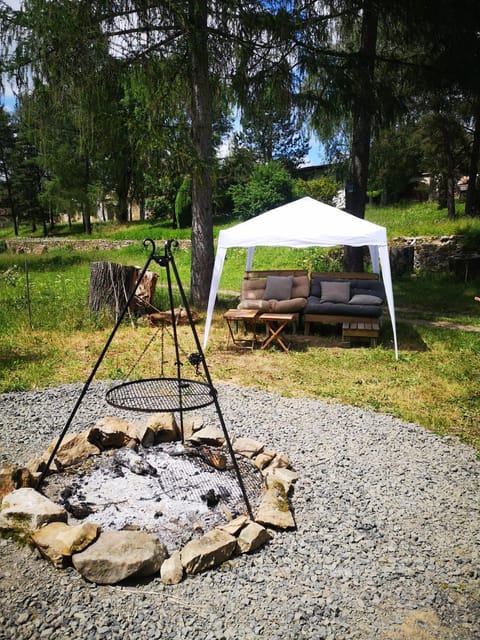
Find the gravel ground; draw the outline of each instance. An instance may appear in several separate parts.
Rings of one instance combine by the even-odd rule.
[[[261,637],[269,640],[326,639],[344,640],[407,639],[471,640],[480,637],[480,465],[473,450],[451,438],[440,438],[414,425],[380,414],[319,401],[295,399],[224,385],[218,387],[220,404],[231,435],[244,435],[263,440],[270,448],[285,452],[300,475],[293,497],[297,530],[276,535],[272,543],[255,554],[235,558],[222,568],[185,579],[179,586],[165,587],[157,576],[143,582],[101,587],[86,582],[73,570],[58,571],[31,550],[0,539],[0,638],[31,639],[83,639],[106,638],[248,640]],[[40,451],[61,431],[82,387],[71,385],[35,392],[0,395],[0,463],[7,459],[21,464]],[[81,405],[71,430],[84,430],[105,415],[127,415],[104,404],[105,384],[95,382]],[[208,421],[216,416],[211,407],[201,411]]]

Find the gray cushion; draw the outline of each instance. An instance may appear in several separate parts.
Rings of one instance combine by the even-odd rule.
[[[353,295],[349,302],[350,304],[365,305],[377,305],[382,304],[383,300],[377,296],[365,294],[357,294]]]
[[[286,300],[290,299],[293,285],[293,276],[267,276],[266,288],[262,298],[265,300],[269,300],[273,299],[278,300]]]
[[[329,302],[348,303],[350,299],[350,282],[332,282],[322,281],[321,286],[321,302]]]
[[[310,282],[308,276],[304,275],[305,276],[293,276],[293,283],[291,295],[291,298],[307,298],[309,294],[310,288]]]

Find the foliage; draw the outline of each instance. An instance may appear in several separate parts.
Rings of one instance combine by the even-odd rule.
[[[264,110],[256,101],[254,114],[250,114],[252,119],[247,121],[243,120],[243,129],[237,136],[239,146],[250,150],[260,162],[267,163],[273,160],[281,161],[287,167],[292,170],[304,161],[309,149],[309,142],[307,132],[303,120],[295,109],[283,116],[274,112],[273,104],[269,110]]]
[[[372,143],[370,160],[369,191],[381,191],[381,200],[384,205],[397,202],[408,195],[407,190],[411,179],[419,176],[426,165],[422,163],[422,153],[416,138],[416,128],[411,123],[392,128],[379,130]]]
[[[287,170],[279,162],[271,162],[267,164],[256,165],[247,183],[230,186],[230,191],[234,205],[234,214],[244,220],[255,216],[277,206],[287,203],[293,199],[294,187],[294,181]]]
[[[296,191],[299,196],[309,196],[315,199],[326,203],[332,205],[335,196],[340,188],[340,184],[329,176],[323,176],[313,180],[297,180]]]

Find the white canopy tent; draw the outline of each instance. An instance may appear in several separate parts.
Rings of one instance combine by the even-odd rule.
[[[298,200],[279,207],[225,230],[220,231],[209,296],[204,338],[204,348],[207,343],[219,284],[227,249],[234,247],[248,248],[246,270],[251,270],[256,246],[277,246],[303,248],[315,246],[329,247],[341,245],[358,246],[368,246],[370,253],[374,272],[381,273],[386,294],[387,303],[392,324],[395,354],[398,360],[398,351],[393,293],[386,232],[385,228],[308,197]]]

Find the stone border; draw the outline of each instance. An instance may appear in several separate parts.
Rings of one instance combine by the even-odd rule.
[[[41,458],[33,460],[24,467],[7,464],[0,472],[0,534],[24,540],[38,549],[41,555],[59,569],[71,565],[87,580],[99,584],[115,584],[127,578],[149,576],[160,572],[162,582],[167,585],[177,584],[187,575],[195,574],[218,566],[236,554],[253,552],[270,541],[275,529],[286,530],[294,528],[295,524],[288,497],[292,486],[298,477],[284,454],[265,449],[264,444],[250,438],[233,438],[232,446],[235,454],[248,458],[260,471],[264,477],[263,492],[254,521],[242,515],[216,527],[199,538],[192,539],[183,548],[176,550],[169,556],[165,546],[158,538],[145,532],[128,530],[102,532],[101,526],[87,521],[73,526],[68,524],[68,514],[65,509],[36,491],[34,487],[52,452],[56,442],[52,442]],[[173,414],[154,414],[143,425],[112,417],[104,417],[89,431],[65,436],[52,463],[52,473],[58,473],[106,450],[124,447],[134,448],[140,444],[145,447],[180,440],[180,431]],[[194,416],[184,420],[184,440],[193,446],[207,445],[217,447],[228,455],[222,430],[211,426],[204,427],[202,418]]]

